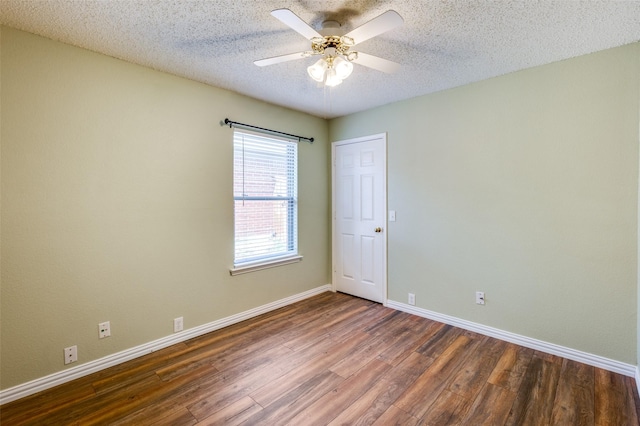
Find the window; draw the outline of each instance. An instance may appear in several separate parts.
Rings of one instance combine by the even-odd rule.
[[[232,274],[263,268],[267,265],[271,266],[300,260],[297,251],[297,143],[285,139],[234,129],[234,267]]]

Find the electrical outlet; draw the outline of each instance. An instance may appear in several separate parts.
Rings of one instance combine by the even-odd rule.
[[[78,360],[77,350],[77,346],[75,344],[74,346],[68,347],[64,349],[64,361],[65,365],[68,364],[75,362]]]
[[[476,294],[476,304],[483,305],[485,304],[485,296],[484,292],[477,291]]]
[[[415,294],[411,293],[408,293],[408,304],[411,305],[415,305]]]
[[[107,322],[99,323],[98,327],[99,329],[99,337],[100,339],[111,336],[110,327],[110,323],[108,320]]]
[[[179,317],[174,319],[174,332],[179,332],[183,330],[183,317]]]

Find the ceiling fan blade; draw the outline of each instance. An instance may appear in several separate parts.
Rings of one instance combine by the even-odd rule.
[[[318,32],[311,27],[299,17],[290,10],[288,9],[278,9],[272,11],[271,14],[285,24],[300,34],[308,40],[310,40],[315,37],[322,37]]]
[[[296,52],[298,53],[293,53],[285,55],[278,56],[254,61],[254,64],[258,66],[266,66],[298,59],[304,58],[304,52]]]
[[[380,71],[390,74],[396,72],[400,68],[400,64],[378,57],[360,52],[358,52],[358,58],[352,61],[352,62]]]
[[[397,27],[403,24],[403,18],[396,12],[391,9],[348,33],[344,36],[354,39],[355,45]]]

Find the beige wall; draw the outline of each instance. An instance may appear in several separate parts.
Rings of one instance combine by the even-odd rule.
[[[172,319],[182,315],[188,329],[330,283],[330,195],[328,128],[326,121],[231,93],[4,27],[2,31],[1,61],[2,113],[1,144],[1,235],[1,385],[3,389],[64,369],[62,348],[78,344],[80,364],[172,334]],[[232,130],[218,123],[225,118],[315,137],[314,144],[301,143],[299,150],[299,247],[304,260],[297,264],[234,277],[228,275],[233,259]],[[98,340],[97,323],[111,320],[112,337]]]
[[[544,66],[332,120],[329,125],[331,142],[388,131],[388,208],[397,211],[397,221],[388,224],[389,299],[407,303],[407,293],[414,292],[419,307],[632,364],[637,363],[637,227],[640,66],[640,44],[631,45]],[[474,291],[486,291],[486,306],[475,305]]]

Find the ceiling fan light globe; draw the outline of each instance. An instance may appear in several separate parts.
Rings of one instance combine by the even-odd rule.
[[[341,38],[340,36],[340,41],[343,45],[351,47],[351,46],[355,45],[355,42],[353,38],[346,36],[342,36]]]
[[[325,83],[326,86],[330,87],[334,87],[342,83],[342,80],[336,77],[335,78],[327,79],[327,81]]]
[[[353,70],[353,65],[352,63],[341,58],[336,58],[334,61],[334,67],[337,77],[343,80],[350,76]]]
[[[308,67],[307,70],[310,77],[314,80],[321,83],[324,79],[325,72],[327,68],[327,64],[324,59],[320,59],[313,65]]]
[[[334,87],[342,83],[342,79],[338,76],[335,69],[333,68],[328,69],[326,75],[325,85],[330,87]]]

